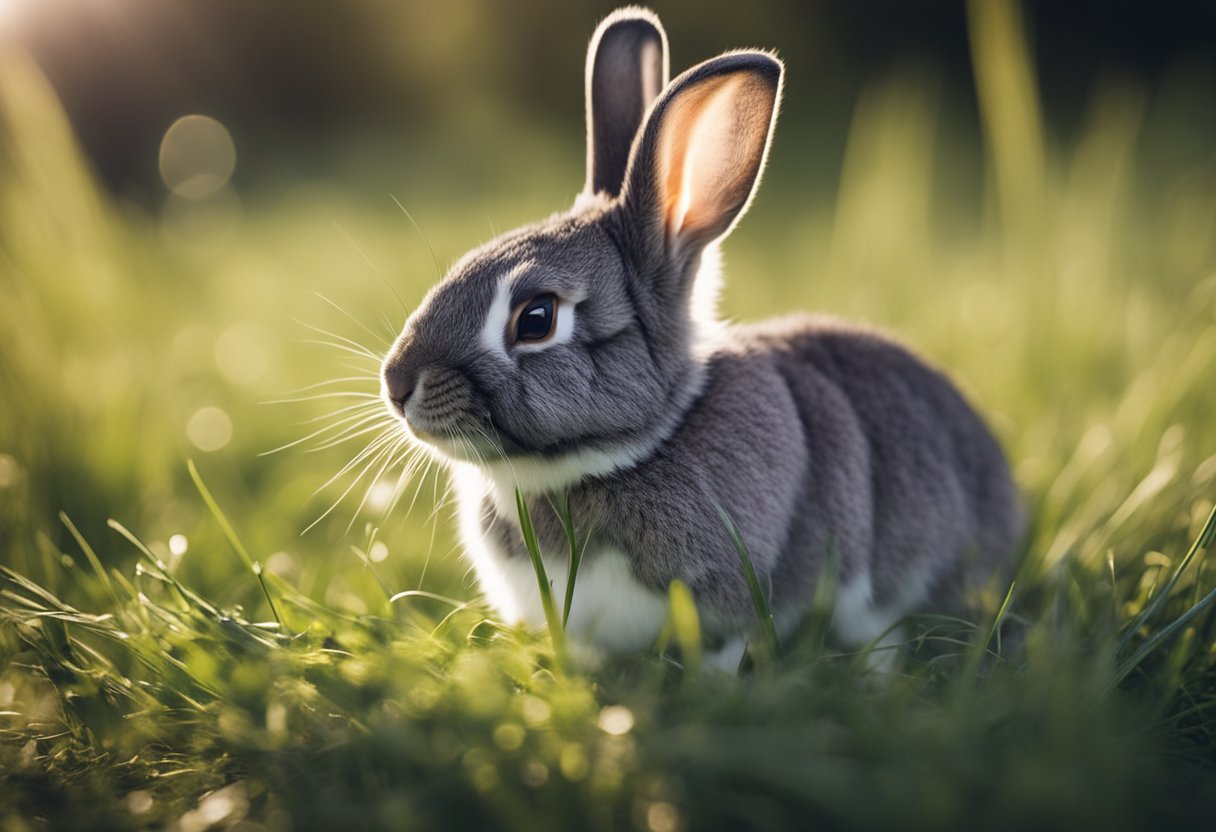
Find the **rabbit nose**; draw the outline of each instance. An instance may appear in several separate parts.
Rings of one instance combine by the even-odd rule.
[[[405,407],[412,395],[417,385],[418,373],[400,365],[386,365],[382,376],[384,397],[398,415],[404,416]]]

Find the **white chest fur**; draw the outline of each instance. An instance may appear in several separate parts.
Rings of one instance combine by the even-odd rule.
[[[654,645],[667,615],[666,598],[639,583],[632,574],[625,552],[604,548],[585,552],[576,577],[567,630],[577,640],[615,653],[644,651]],[[481,512],[489,484],[476,469],[461,465],[453,471],[459,504],[461,538],[483,594],[508,624],[545,625],[537,578],[530,559],[505,555],[484,535]],[[564,603],[568,579],[567,552],[542,554],[559,613]]]

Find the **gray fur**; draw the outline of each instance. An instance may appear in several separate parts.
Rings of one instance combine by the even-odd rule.
[[[705,251],[728,233],[745,211],[761,174],[780,95],[783,66],[768,54],[739,51],[706,62],[671,82],[638,128],[618,197],[610,184],[592,187],[601,163],[590,153],[588,191],[573,210],[501,237],[461,259],[415,312],[384,363],[384,395],[415,436],[454,461],[470,461],[491,477],[526,465],[575,473],[544,486],[523,486],[544,552],[564,552],[566,542],[548,497],[568,491],[579,530],[592,532],[588,558],[600,551],[624,552],[636,582],[661,594],[675,578],[689,584],[712,630],[729,635],[747,627],[754,612],[738,558],[715,508],[720,505],[736,522],[779,617],[794,621],[809,602],[831,546],[838,550],[841,585],[869,581],[868,605],[897,618],[926,602],[957,609],[965,588],[1006,564],[1023,527],[1017,497],[1003,454],[984,424],[945,377],[908,350],[879,334],[823,318],[798,317],[747,326],[722,327],[708,355],[700,347],[709,325],[690,312],[692,288],[714,266]],[[672,210],[663,160],[673,136],[702,135],[677,125],[704,112],[730,118],[728,156],[697,175],[711,196],[683,226]],[[513,308],[535,294],[552,291],[576,317],[571,340],[533,353],[512,348],[506,331],[490,350],[483,335],[500,283],[510,276]],[[635,65],[637,39],[663,35],[654,17],[633,18],[614,14],[594,37],[588,67]],[[480,504],[480,533],[498,557],[526,560],[515,511],[500,492]],[[579,473],[589,452],[621,462]],[[598,142],[598,120],[587,119]]]

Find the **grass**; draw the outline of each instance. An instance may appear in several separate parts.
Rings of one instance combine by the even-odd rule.
[[[837,199],[828,214],[802,192],[797,144],[779,134],[764,192],[727,248],[726,310],[743,318],[813,307],[883,324],[951,371],[994,424],[1011,458],[1032,519],[1014,592],[988,600],[986,620],[916,619],[899,672],[880,682],[823,636],[831,576],[802,635],[740,677],[701,670],[700,622],[687,588],[673,584],[669,641],[678,649],[612,659],[591,672],[567,668],[547,635],[504,627],[478,602],[456,551],[439,473],[417,470],[401,492],[393,469],[371,455],[310,498],[375,432],[358,405],[377,392],[372,358],[436,275],[429,247],[392,203],[370,205],[317,185],[275,203],[171,205],[158,217],[113,203],[95,187],[54,98],[34,69],[13,54],[0,55],[0,554],[0,824],[5,828],[175,828],[714,829],[829,826],[874,829],[1203,826],[1216,812],[1216,627],[1212,554],[1216,492],[1216,270],[1214,157],[1176,152],[1188,124],[1159,120],[1155,92],[1116,84],[1099,89],[1077,135],[1053,139],[1042,120],[1022,39],[1000,4],[972,3],[972,31],[991,174],[975,210],[944,174],[955,137],[926,79],[880,84],[858,104]],[[499,229],[542,215],[568,196],[582,164],[578,147],[537,136],[479,206]],[[470,206],[440,187],[401,197],[441,256],[454,256],[490,232],[469,226]],[[331,423],[336,426],[302,446],[259,457]],[[301,536],[362,471],[348,497]],[[334,377],[347,382],[291,393]]]

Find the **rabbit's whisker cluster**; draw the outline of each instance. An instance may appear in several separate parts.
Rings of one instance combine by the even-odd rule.
[[[342,443],[364,433],[353,434],[349,431],[368,425],[373,425],[369,430],[382,430],[385,422],[381,405],[360,404],[356,412],[323,426],[300,438],[259,454],[263,456],[272,454],[319,439],[320,443],[310,448],[310,451],[322,450]],[[331,414],[330,418],[337,414]]]
[[[391,323],[381,311],[381,318],[389,333],[388,337],[373,330],[337,303],[320,292],[314,292],[315,296],[333,308],[385,347],[390,347],[397,332],[391,327]]]
[[[355,375],[336,377],[302,387],[285,396],[265,402],[269,404],[295,404],[334,401],[338,406],[329,412],[304,419],[298,423],[311,428],[305,435],[262,453],[270,454],[301,446],[308,453],[324,451],[360,440],[364,443],[344,465],[312,493],[314,498],[347,476],[351,478],[340,493],[302,532],[307,532],[331,514],[363,484],[364,490],[348,524],[348,531],[394,470],[401,468],[387,498],[378,496],[374,503],[377,509],[386,513],[395,507],[411,482],[417,482],[412,502],[416,500],[433,462],[429,449],[417,441],[385,407],[382,394],[366,389],[352,389],[347,385],[378,384],[378,379],[364,367],[354,366]],[[374,349],[357,340],[304,322],[299,323],[307,329],[325,336],[324,340],[309,341],[335,350],[344,355],[379,364],[381,357]],[[374,338],[385,340],[331,300],[318,296]]]

